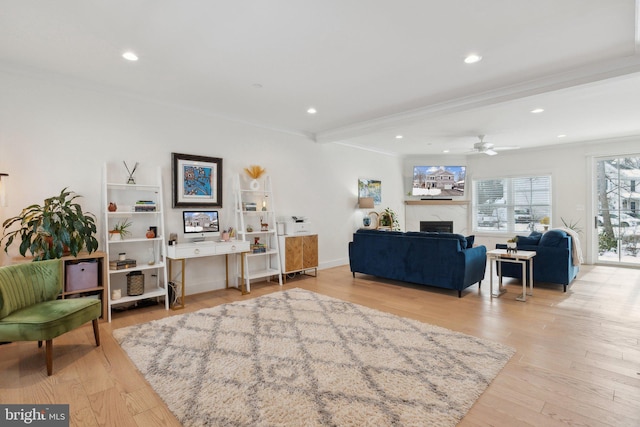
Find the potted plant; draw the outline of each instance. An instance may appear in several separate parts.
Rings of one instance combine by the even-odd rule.
[[[19,253],[25,257],[29,251],[34,257],[34,261],[50,259],[56,259],[68,254],[75,256],[83,249],[90,253],[96,250],[98,246],[98,242],[94,235],[96,231],[95,216],[89,212],[85,213],[79,204],[74,201],[81,196],[64,188],[59,195],[45,199],[42,205],[34,204],[23,209],[19,215],[5,220],[3,224],[4,232],[0,242],[5,242],[5,253],[15,240],[20,242]],[[20,228],[11,229],[16,226]]]
[[[124,220],[117,222],[109,232],[109,240],[124,240],[125,237],[132,233],[128,230],[132,223],[128,219],[124,219]]]
[[[400,230],[399,221],[398,223],[397,214],[390,208],[388,207],[380,214],[380,218],[379,222],[381,227],[387,227],[393,230]]]
[[[542,224],[545,232],[546,231],[547,231],[549,227],[550,221],[550,219],[547,215],[540,220],[540,224]]]

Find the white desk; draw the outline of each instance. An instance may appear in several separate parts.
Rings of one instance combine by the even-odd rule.
[[[502,286],[501,262],[505,262],[518,263],[522,265],[522,286],[523,288],[522,295],[515,298],[519,301],[526,302],[526,286],[527,282],[526,265],[527,261],[530,261],[529,266],[528,283],[529,281],[530,291],[529,295],[533,295],[533,259],[536,255],[536,251],[528,251],[520,250],[516,252],[509,252],[505,249],[494,249],[496,250],[487,251],[487,257],[489,258],[490,268],[490,287],[491,297],[497,297],[506,291]],[[493,261],[495,261],[498,270],[499,284],[497,292],[494,295],[493,288]]]
[[[168,275],[170,282],[172,279],[172,265],[173,261],[181,261],[181,294],[180,305],[174,304],[171,308],[175,310],[184,308],[185,304],[185,275],[186,259],[192,258],[225,255],[226,275],[226,288],[229,288],[229,264],[228,256],[231,254],[240,254],[241,258],[241,281],[239,290],[244,294],[246,294],[245,282],[244,277],[245,273],[244,268],[244,255],[250,251],[250,243],[247,241],[239,241],[233,240],[228,242],[218,242],[212,241],[192,243],[185,243],[167,246],[168,271]]]

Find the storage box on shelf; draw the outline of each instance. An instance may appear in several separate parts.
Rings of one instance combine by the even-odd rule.
[[[135,304],[142,299],[163,297],[165,309],[168,309],[168,298],[164,246],[164,219],[162,209],[162,182],[159,168],[157,168],[155,182],[148,184],[133,184],[117,183],[110,179],[108,165],[105,164],[103,174],[103,193],[105,244],[109,265],[107,277],[108,318],[110,322],[113,307],[126,304]],[[126,235],[121,238],[113,238],[109,232],[115,225],[127,221],[131,223]],[[133,275],[136,282],[136,292],[131,292],[131,279]],[[142,282],[142,293],[138,291]]]
[[[97,251],[92,253],[81,252],[76,256],[66,256],[62,258],[64,265],[64,284],[61,296],[64,299],[82,297],[94,297],[100,299],[102,304],[102,319],[107,318],[107,312],[108,304],[106,295],[107,273],[107,268],[106,264],[107,256],[105,252]]]
[[[252,280],[265,279],[270,281],[273,276],[277,276],[279,285],[282,285],[281,268],[279,245],[276,230],[276,221],[274,200],[270,177],[268,176],[250,184],[245,177],[237,175],[234,180],[235,194],[235,224],[238,240],[250,242],[250,251],[245,257],[245,290],[250,293],[250,285]]]

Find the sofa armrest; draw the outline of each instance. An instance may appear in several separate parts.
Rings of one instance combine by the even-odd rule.
[[[465,283],[474,283],[479,282],[484,279],[485,275],[487,255],[486,254],[487,251],[485,245],[480,245],[475,247],[462,250],[465,260],[464,266],[465,268]]]

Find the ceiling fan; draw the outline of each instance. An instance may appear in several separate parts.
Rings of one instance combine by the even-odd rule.
[[[498,151],[505,150],[517,149],[520,147],[495,147],[493,143],[488,142],[484,141],[485,135],[478,135],[479,141],[474,144],[473,148],[473,152],[477,153],[481,153],[492,156],[498,154]]]

